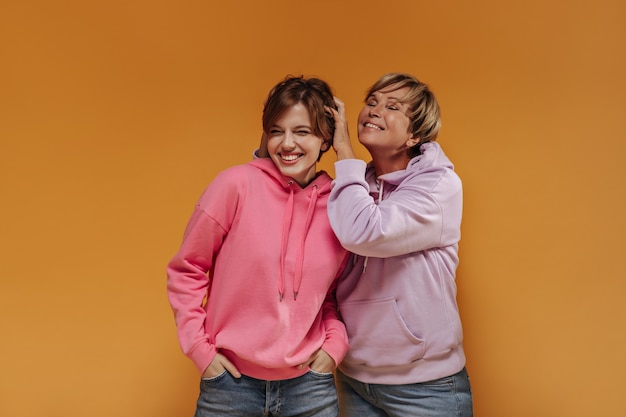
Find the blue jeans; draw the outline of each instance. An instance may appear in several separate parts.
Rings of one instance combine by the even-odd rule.
[[[473,416],[472,394],[467,371],[464,369],[457,374],[429,382],[400,385],[372,384],[362,383],[337,371],[337,384],[341,416],[350,417],[467,417]]]
[[[195,417],[215,417],[222,416],[234,417],[238,416],[243,417],[338,417],[338,405],[337,394],[333,373],[323,374],[311,371],[299,377],[287,380],[269,381],[254,379],[244,375],[240,378],[234,378],[227,371],[213,378],[202,379],[200,385],[200,393],[197,403]]]

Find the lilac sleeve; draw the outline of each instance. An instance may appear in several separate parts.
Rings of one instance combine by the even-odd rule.
[[[348,250],[359,255],[385,258],[457,243],[460,237],[460,222],[462,207],[462,199],[460,181],[456,175],[442,170],[421,176],[415,175],[397,185],[392,193],[384,194],[382,199],[378,204],[370,194],[369,186],[365,179],[365,162],[357,159],[347,159],[335,162],[335,178],[328,205],[328,212],[331,226],[342,245]]]

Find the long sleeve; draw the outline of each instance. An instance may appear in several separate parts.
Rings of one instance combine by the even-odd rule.
[[[372,256],[386,258],[456,243],[460,237],[458,232],[460,223],[462,206],[462,195],[460,181],[453,171],[440,168],[429,170],[409,176],[398,184],[392,192],[386,194],[383,189],[387,185],[382,178],[383,198],[377,203],[370,194],[369,186],[365,179],[365,162],[354,159],[346,159],[335,163],[336,174],[328,205],[330,223],[339,240],[346,249],[363,256]]]
[[[178,337],[182,350],[194,363],[201,373],[209,365],[216,353],[215,346],[210,343],[204,329],[206,314],[203,305],[209,285],[209,272],[212,268],[214,257],[220,247],[225,231],[198,206],[197,206],[187,226],[180,249],[167,266],[168,279],[167,283],[168,297],[173,310],[178,331]]]
[[[344,324],[341,320],[338,313],[338,308],[336,294],[337,283],[339,278],[337,278],[332,284],[327,294],[322,307],[322,318],[326,332],[326,338],[321,348],[332,357],[336,365],[339,365],[347,353],[349,346],[347,331]],[[349,257],[347,254],[342,266],[341,271],[343,271]]]

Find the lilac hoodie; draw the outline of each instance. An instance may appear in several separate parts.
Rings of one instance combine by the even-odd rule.
[[[339,364],[348,349],[346,329],[338,317],[334,291],[338,276],[345,266],[347,255],[330,228],[326,208],[332,179],[323,171],[303,190],[291,177],[284,177],[269,158],[256,160],[222,171],[203,193],[187,226],[181,247],[168,265],[167,295],[175,315],[180,345],[185,353],[202,373],[219,350],[245,375],[264,380],[288,379],[304,374],[308,369],[296,369],[321,347]]]
[[[462,329],[456,299],[455,273],[458,263],[458,246],[462,213],[462,185],[450,162],[437,142],[422,145],[422,155],[413,158],[405,169],[382,175],[376,179],[373,166],[355,158],[335,162],[336,175],[328,205],[331,226],[344,247],[355,254],[349,262],[349,271],[339,282],[337,291],[340,313],[347,327],[350,349],[340,367],[345,374],[365,383],[400,384],[424,382],[455,374],[465,366],[465,357],[462,345]]]

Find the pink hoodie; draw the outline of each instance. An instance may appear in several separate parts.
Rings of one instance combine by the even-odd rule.
[[[200,372],[205,371],[219,349],[245,375],[264,380],[288,379],[304,374],[308,369],[296,369],[305,360],[321,347],[339,365],[348,348],[346,329],[338,317],[334,291],[338,276],[343,269],[347,255],[330,228],[326,209],[332,179],[323,171],[304,190],[291,178],[283,176],[270,159],[263,158],[222,171],[203,193],[187,226],[181,247],[168,265],[167,295],[175,315],[181,349],[194,363]]]

